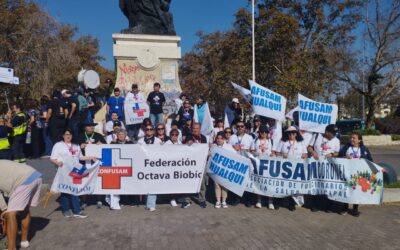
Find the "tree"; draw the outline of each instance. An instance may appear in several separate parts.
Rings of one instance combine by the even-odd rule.
[[[343,57],[341,63],[337,65],[340,79],[346,84],[365,97],[368,111],[366,115],[366,125],[368,129],[372,126],[374,115],[377,109],[387,96],[399,86],[400,80],[400,0],[385,1],[375,0],[373,1],[368,1],[364,18],[366,29],[366,52],[364,57],[363,53],[349,51],[347,57]]]
[[[360,17],[359,12],[362,0],[335,1],[331,0],[327,1],[263,0],[257,5],[256,26],[256,82],[286,96],[292,106],[297,99],[297,93],[301,93],[313,98],[329,97],[332,93],[332,89],[337,88],[338,77],[328,69],[336,57],[340,47],[353,42],[351,31],[355,28]],[[216,105],[217,112],[221,113],[225,103],[229,102],[235,93],[228,82],[233,81],[247,88],[247,80],[251,78],[251,13],[243,8],[236,13],[233,28],[226,32],[217,32],[209,34],[200,33],[199,41],[194,47],[192,51],[183,57],[180,70],[183,90],[189,93],[205,93],[212,105]]]
[[[101,80],[104,84],[106,78],[114,78],[114,73],[101,67],[100,63],[103,59],[99,54],[99,47],[98,40],[89,35],[75,38],[78,31],[76,27],[66,24],[61,24],[47,13],[41,7],[34,3],[23,0],[0,0],[0,62],[7,62],[11,64],[14,69],[15,75],[20,78],[20,86],[11,86],[3,84],[4,88],[12,88],[11,96],[20,96],[24,98],[32,98],[36,99],[45,94],[50,94],[53,89],[58,88],[67,87],[73,89],[77,88],[77,75],[81,68],[93,69],[99,72],[101,76]]]

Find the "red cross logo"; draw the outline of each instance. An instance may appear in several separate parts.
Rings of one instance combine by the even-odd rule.
[[[135,103],[135,106],[133,108],[133,112],[137,114],[139,118],[140,117],[143,117],[146,112],[146,109],[140,109],[139,107],[139,103]]]
[[[132,176],[132,159],[127,159],[121,158],[121,149],[117,148],[115,149],[107,148],[103,148],[102,151],[101,167],[99,168],[99,172],[98,176],[102,177],[102,189],[121,189],[121,177],[128,177]]]

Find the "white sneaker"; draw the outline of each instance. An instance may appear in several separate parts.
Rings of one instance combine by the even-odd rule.
[[[226,202],[222,202],[221,206],[222,204],[222,208],[226,208],[224,209],[228,208],[228,206]]]
[[[221,208],[221,203],[220,202],[216,202],[215,206],[214,207],[218,209]]]
[[[29,241],[21,241],[20,244],[21,248],[28,248],[30,246]]]
[[[177,207],[178,206],[176,200],[174,199],[173,198],[170,202],[171,206],[173,207]]]
[[[78,218],[82,218],[83,219],[88,217],[88,215],[86,213],[82,212],[78,213],[80,214],[73,214],[73,217]]]
[[[151,212],[157,211],[156,210],[156,208],[154,207],[149,207],[151,208],[146,207],[145,209]]]
[[[275,208],[273,204],[273,202],[269,202],[268,205],[268,209],[270,210],[274,210]]]
[[[261,202],[257,202],[255,206],[257,208],[262,208],[262,206]]]
[[[117,205],[119,206],[115,206],[109,208],[112,210],[121,210],[121,206]]]

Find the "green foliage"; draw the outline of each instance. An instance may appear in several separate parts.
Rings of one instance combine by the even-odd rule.
[[[399,141],[400,139],[400,134],[392,134],[391,137],[392,137],[392,141]]]
[[[20,86],[13,86],[2,84],[2,88],[11,90],[10,95],[11,99],[16,96],[20,96],[24,98],[34,98],[36,99],[45,94],[50,94],[52,90],[56,88],[66,87],[74,89],[78,87],[76,80],[77,75],[81,68],[94,69],[100,73],[102,83],[107,78],[113,78],[113,72],[105,69],[99,64],[103,59],[99,54],[99,45],[98,40],[89,35],[81,37],[77,36],[78,29],[73,26],[59,23],[56,19],[51,16],[37,4],[30,1],[22,0],[0,0],[0,62],[6,62],[11,63],[15,73],[20,79]],[[2,103],[4,106],[4,99]]]
[[[256,81],[261,84],[287,97],[290,105],[294,105],[297,100],[297,93],[301,93],[309,97],[323,99],[333,94],[324,92],[325,89],[334,89],[337,80],[334,74],[328,70],[335,62],[341,46],[351,44],[353,39],[349,32],[354,29],[359,19],[360,0],[340,1],[301,1],[289,0],[285,1],[266,0],[258,2],[258,8],[255,27],[256,59]],[[212,106],[216,108],[216,114],[222,114],[223,107],[234,97],[238,97],[238,93],[234,91],[230,84],[230,80],[248,88],[247,80],[252,78],[251,25],[251,14],[245,9],[241,9],[236,13],[233,28],[226,32],[216,32],[209,34],[199,33],[199,42],[194,46],[193,50],[185,55],[182,59],[180,70],[181,83],[184,91],[193,96],[203,93]]]
[[[357,132],[364,136],[373,135],[381,135],[381,132],[379,130],[373,129],[366,129],[364,130],[356,130],[352,132],[356,132]],[[347,134],[351,134],[351,132],[349,133]]]
[[[396,181],[398,182],[391,183],[387,183],[385,182],[384,184],[384,188],[400,188],[400,181]]]

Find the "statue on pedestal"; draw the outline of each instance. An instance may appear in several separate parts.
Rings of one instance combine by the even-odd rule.
[[[172,0],[120,0],[120,7],[122,11],[129,21],[129,28],[122,31],[122,33],[137,34],[160,35],[166,35],[175,36],[176,34],[173,22],[173,18],[171,13],[169,12],[169,8]]]

